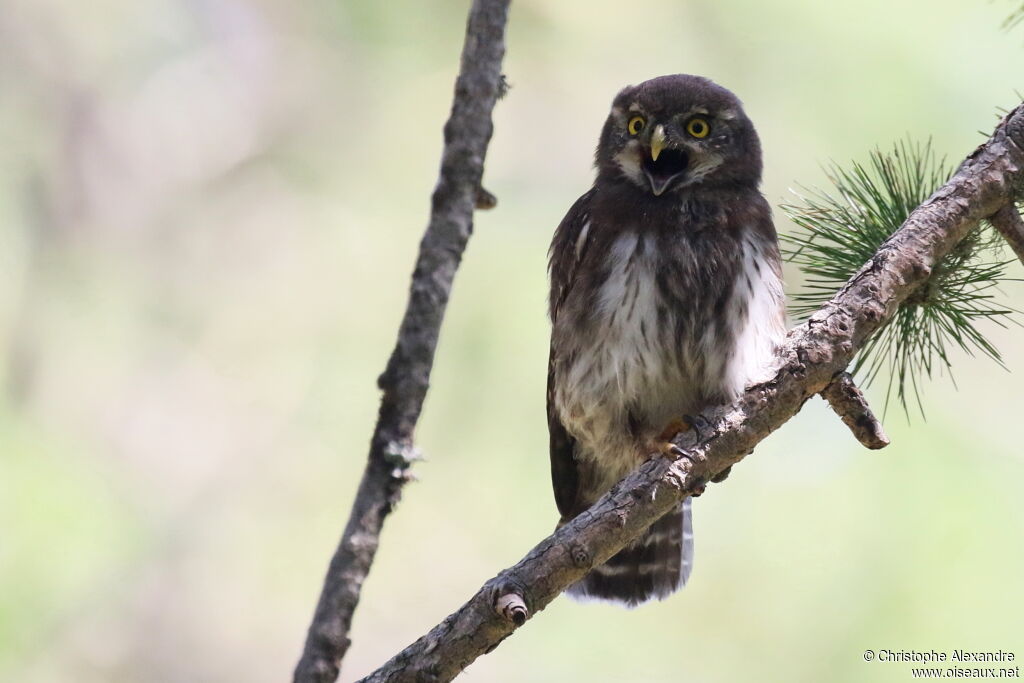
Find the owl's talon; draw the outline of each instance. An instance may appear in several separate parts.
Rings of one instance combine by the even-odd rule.
[[[659,438],[652,441],[647,449],[648,452],[653,454],[652,458],[663,457],[673,459],[685,456],[685,452],[673,442],[659,437]]]
[[[674,443],[673,439],[681,433],[690,428],[682,419],[676,418],[669,422],[665,427],[650,443],[651,447],[647,451],[658,454],[657,456],[675,459],[685,456],[685,452]]]
[[[687,454],[684,450],[674,443],[669,443],[669,453],[673,456],[677,458],[687,457]]]

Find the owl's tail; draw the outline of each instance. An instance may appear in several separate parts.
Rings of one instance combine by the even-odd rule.
[[[686,584],[692,568],[693,558],[693,542],[691,501],[688,497],[678,509],[667,514],[651,526],[648,531],[600,566],[594,568],[582,579],[569,587],[566,592],[574,598],[607,600],[633,607],[654,598],[663,599]]]

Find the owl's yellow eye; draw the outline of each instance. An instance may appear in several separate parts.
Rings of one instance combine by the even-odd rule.
[[[687,123],[686,130],[688,134],[695,138],[704,138],[710,133],[710,126],[706,120],[696,116]]]
[[[634,136],[639,134],[645,128],[645,119],[640,116],[634,116],[628,121],[627,129],[630,134]]]

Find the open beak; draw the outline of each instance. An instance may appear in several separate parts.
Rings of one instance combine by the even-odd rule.
[[[666,137],[663,125],[657,125],[652,134],[650,141],[650,149],[652,161],[657,161],[658,158],[664,146]]]
[[[652,193],[656,196],[660,196],[673,184],[679,181],[684,177],[689,166],[690,152],[685,148],[674,144],[667,136],[663,125],[657,125],[652,129],[649,141],[649,158],[642,159],[641,166],[650,184]]]

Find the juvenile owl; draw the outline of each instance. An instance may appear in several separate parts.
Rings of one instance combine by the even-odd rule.
[[[731,401],[752,381],[761,378],[786,330],[779,250],[769,206],[759,190],[762,166],[759,138],[735,95],[703,77],[671,74],[625,88],[615,98],[596,151],[596,178],[592,188],[576,201],[555,232],[550,251],[550,315],[552,323],[547,397],[552,481],[562,525],[584,511],[632,469],[663,448],[673,429],[711,405]],[[568,589],[571,595],[596,597],[631,605],[671,594],[686,582],[694,561],[690,499],[664,517],[638,539]]]

